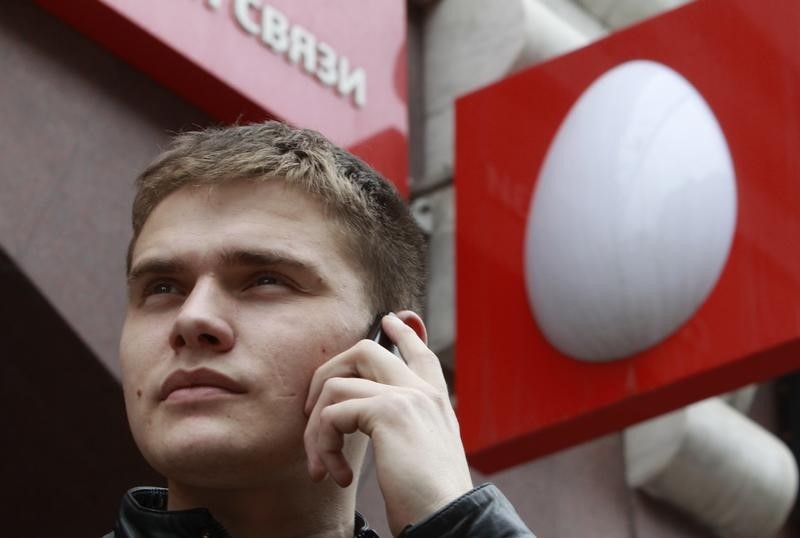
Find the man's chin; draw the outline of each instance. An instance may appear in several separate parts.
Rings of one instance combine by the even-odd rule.
[[[140,447],[145,457],[152,467],[170,480],[193,486],[220,489],[254,486],[260,483],[273,480],[278,475],[290,472],[302,472],[305,468],[305,459],[301,440],[293,442],[283,439],[256,438],[227,431],[204,430],[187,432],[172,431],[170,435],[162,437],[157,447]]]

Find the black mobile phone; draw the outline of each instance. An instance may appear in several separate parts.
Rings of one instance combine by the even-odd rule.
[[[381,322],[383,317],[388,314],[388,312],[384,312],[377,315],[367,334],[366,339],[368,339],[376,342],[405,362],[397,347],[391,339],[383,332]]]

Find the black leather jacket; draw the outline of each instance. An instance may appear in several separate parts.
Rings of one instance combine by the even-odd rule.
[[[490,484],[485,484],[469,492],[421,522],[406,527],[400,535],[404,538],[536,538],[521,520],[509,502],[496,487]],[[141,487],[132,489],[124,496],[114,530],[103,538],[231,538],[222,525],[213,518],[208,510],[202,508],[178,511],[166,511],[167,490],[162,488]],[[356,513],[354,538],[379,538],[360,514]]]

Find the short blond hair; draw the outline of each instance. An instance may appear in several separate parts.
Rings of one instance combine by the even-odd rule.
[[[425,294],[425,250],[424,237],[393,185],[377,172],[358,158],[334,144],[316,131],[291,127],[279,122],[272,121],[259,124],[206,129],[177,135],[166,150],[157,157],[136,180],[136,193],[132,210],[133,235],[128,249],[127,266],[130,271],[133,249],[144,224],[155,207],[170,194],[184,187],[222,184],[239,180],[259,182],[281,180],[322,201],[327,211],[343,226],[348,242],[348,254],[355,257],[367,274],[366,294],[375,312],[409,309],[421,312]]]

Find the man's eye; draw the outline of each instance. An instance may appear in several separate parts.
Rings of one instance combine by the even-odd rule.
[[[178,288],[174,283],[163,281],[158,281],[160,282],[155,282],[147,286],[144,291],[144,295],[146,296],[163,294],[167,294],[178,293]]]
[[[260,275],[253,281],[253,286],[263,286],[278,285],[282,285],[286,284],[286,280],[279,276],[272,274],[263,274],[265,275]]]
[[[300,287],[289,277],[283,274],[274,272],[270,272],[266,273],[259,273],[253,276],[246,288],[265,288],[269,290],[279,290],[300,289]]]

